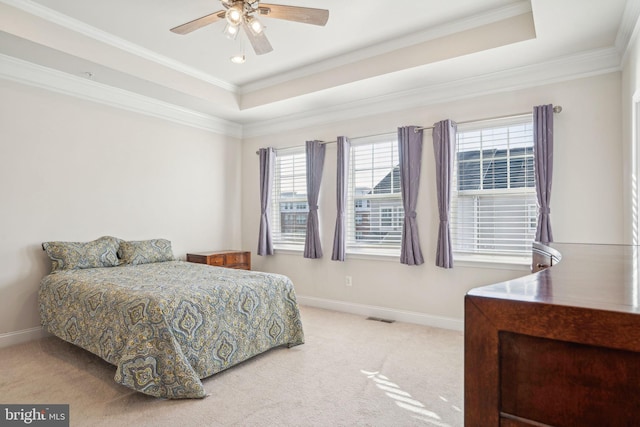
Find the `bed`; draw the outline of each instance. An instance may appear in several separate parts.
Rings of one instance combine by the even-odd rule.
[[[52,272],[42,279],[39,291],[39,302],[41,322],[46,331],[95,354],[117,367],[114,381],[140,392],[162,398],[201,398],[207,395],[201,380],[275,347],[286,345],[290,347],[304,343],[304,334],[293,285],[290,279],[282,275],[224,268],[173,260],[169,242],[161,238],[151,241],[127,242],[107,236],[88,243],[49,242],[42,244],[52,261]]]

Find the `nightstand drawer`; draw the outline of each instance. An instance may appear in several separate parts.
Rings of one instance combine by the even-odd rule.
[[[221,254],[219,255],[212,255],[208,257],[207,265],[211,265],[218,266],[222,266],[226,265],[226,259],[225,255]]]
[[[240,252],[236,253],[232,253],[226,254],[226,263],[227,265],[240,264],[246,264],[247,262],[247,254],[243,252]]]
[[[250,270],[251,268],[251,253],[247,251],[220,251],[197,253],[187,253],[187,261],[191,262],[223,267]]]

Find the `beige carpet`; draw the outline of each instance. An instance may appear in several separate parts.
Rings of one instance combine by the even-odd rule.
[[[432,426],[463,426],[463,333],[397,322],[390,324],[368,320],[360,316],[301,306],[306,344],[289,349],[277,348],[203,381],[209,397],[197,400],[161,400],[137,393],[113,382],[115,368],[90,353],[52,337],[0,350],[0,403],[40,404],[69,403],[71,426]]]

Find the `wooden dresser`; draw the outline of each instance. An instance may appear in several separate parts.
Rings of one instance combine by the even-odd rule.
[[[495,426],[640,426],[640,315],[639,246],[552,244],[546,254],[544,246],[537,246],[540,253],[533,268],[541,270],[526,277],[470,290],[465,298],[465,425],[482,427]]]
[[[251,270],[251,252],[247,251],[224,250],[222,251],[217,251],[193,253],[187,253],[187,261],[191,262],[223,267],[248,270]]]

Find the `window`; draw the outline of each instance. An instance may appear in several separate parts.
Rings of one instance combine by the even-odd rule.
[[[397,140],[395,136],[362,139],[359,143],[352,142],[350,161],[347,221],[347,251],[366,251],[370,252],[385,251],[399,254],[404,216],[400,185],[400,176]]]
[[[530,258],[532,242],[535,236],[537,220],[537,206],[534,171],[533,140],[533,126],[531,116],[499,122],[495,121],[458,126],[454,164],[451,209],[451,231],[454,256],[459,259],[465,256],[488,255],[498,261],[507,257]]]
[[[306,185],[306,157],[304,148],[299,149],[282,151],[277,151],[272,196],[272,212],[271,216],[273,241],[275,247],[304,246],[308,209]]]

